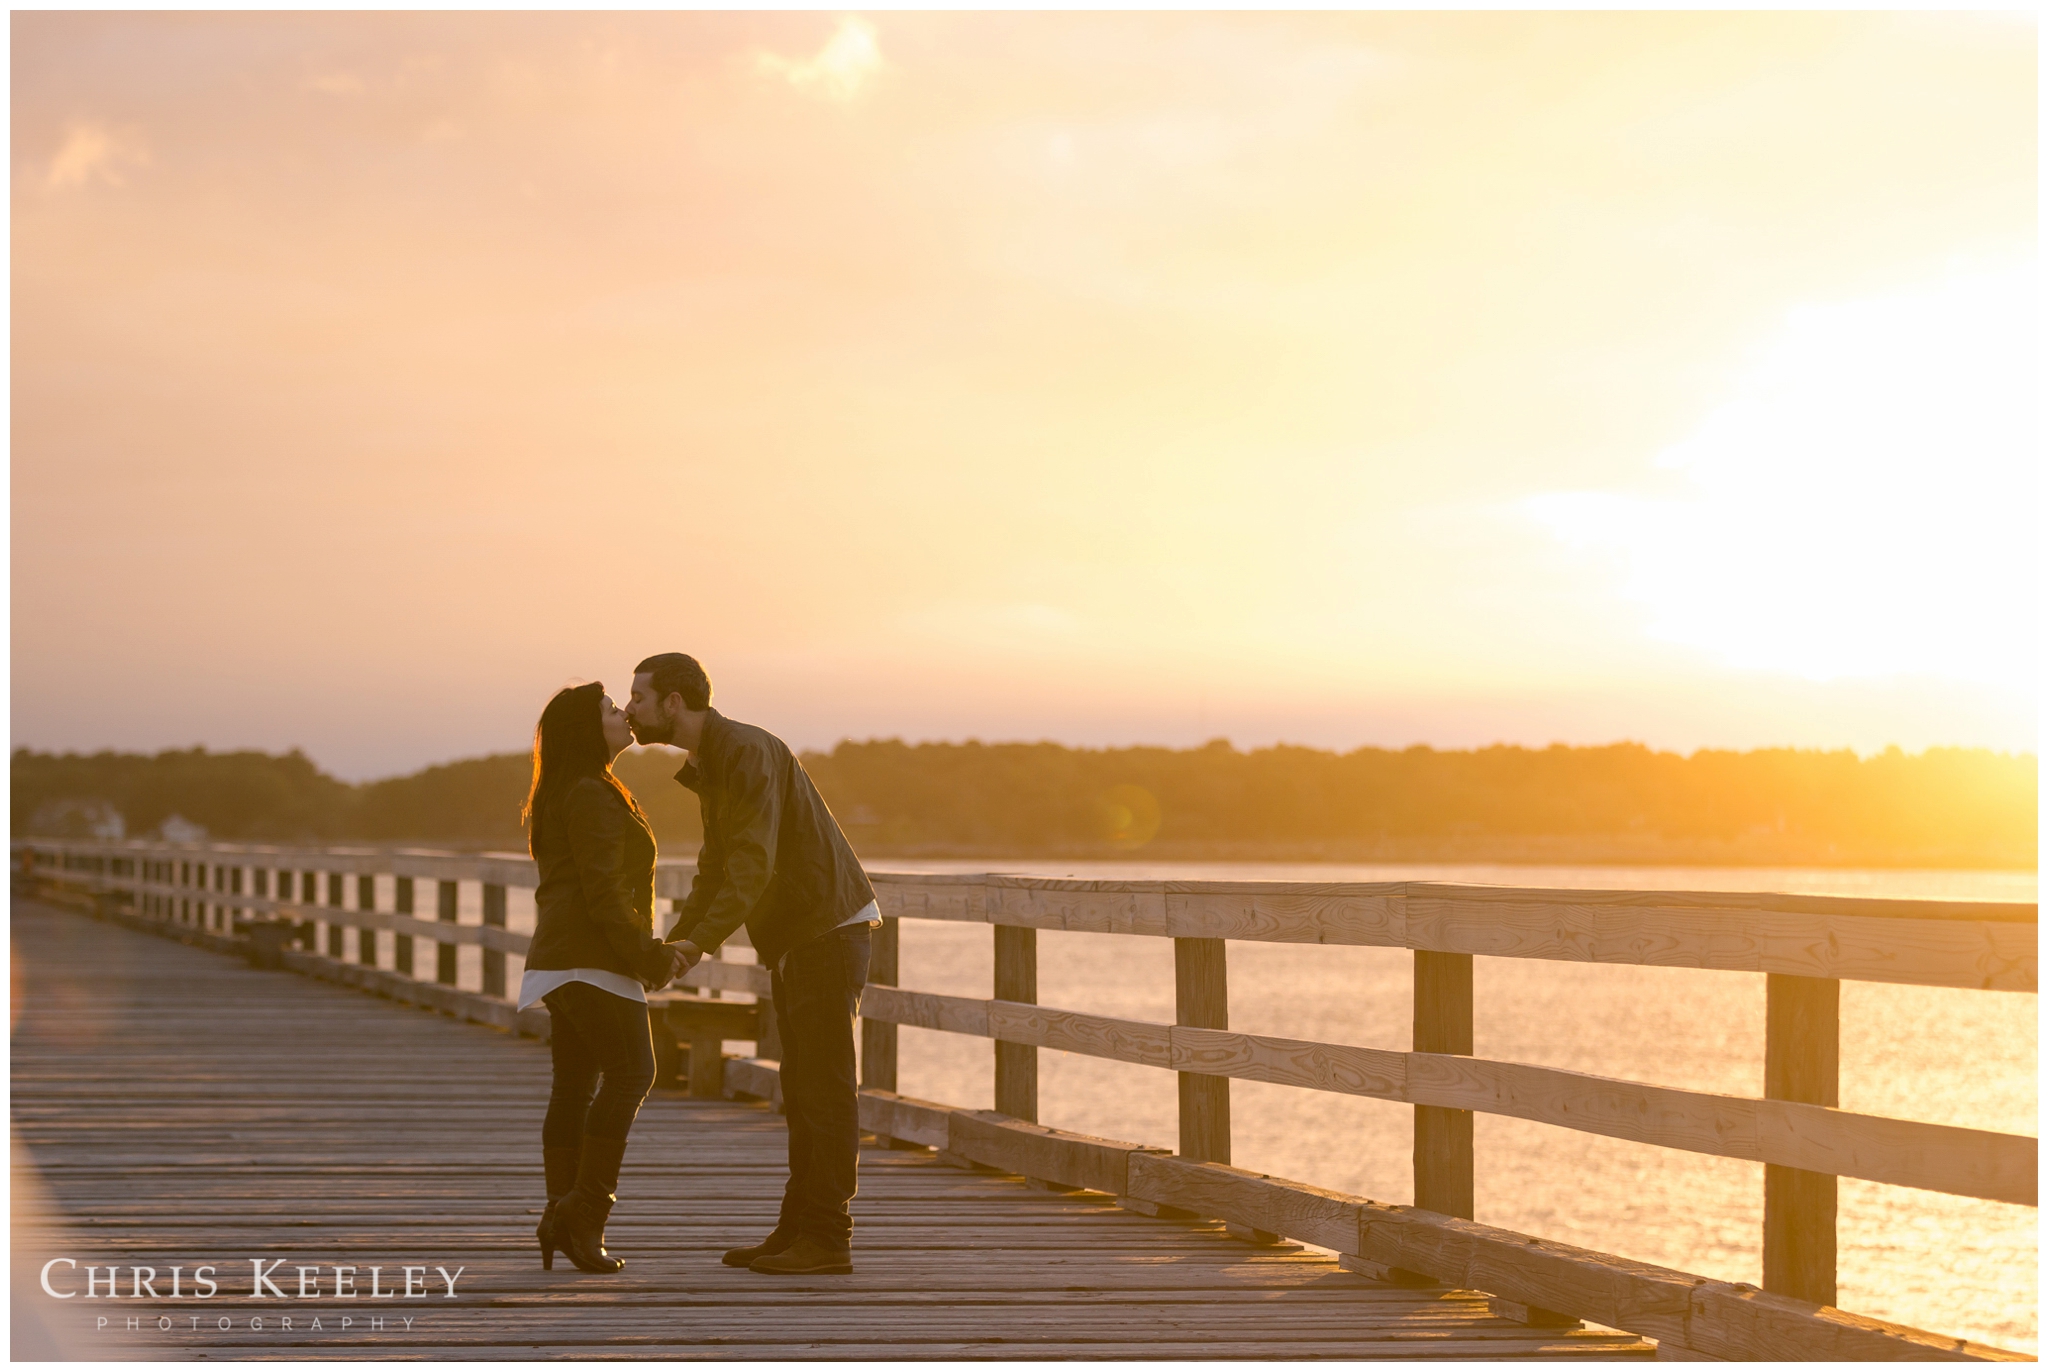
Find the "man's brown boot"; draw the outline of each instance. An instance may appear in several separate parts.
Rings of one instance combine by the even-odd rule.
[[[768,1237],[756,1245],[728,1250],[721,1259],[724,1265],[749,1268],[756,1259],[783,1253],[795,1242],[795,1236],[778,1226]]]
[[[758,1273],[782,1275],[850,1274],[852,1270],[850,1248],[830,1246],[810,1236],[800,1236],[786,1250],[759,1258],[750,1264],[750,1270]]]

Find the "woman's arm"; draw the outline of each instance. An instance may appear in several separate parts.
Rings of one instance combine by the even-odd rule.
[[[638,825],[620,796],[601,781],[587,779],[576,782],[565,797],[570,851],[578,874],[586,914],[604,940],[639,979],[665,980],[671,963],[671,953],[638,918],[634,906],[634,887],[643,874],[632,871],[626,857],[628,833]]]

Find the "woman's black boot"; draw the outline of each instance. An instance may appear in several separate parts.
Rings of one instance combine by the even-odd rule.
[[[611,1256],[604,1248],[604,1228],[615,1201],[615,1190],[626,1141],[585,1136],[580,1153],[576,1185],[558,1204],[554,1215],[553,1243],[585,1272],[612,1273],[622,1269],[624,1260]]]
[[[578,1174],[581,1148],[556,1148],[543,1146],[547,1206],[535,1231],[541,1249],[543,1269],[552,1271],[554,1253],[561,1247],[555,1233],[555,1217],[560,1202],[574,1188]]]

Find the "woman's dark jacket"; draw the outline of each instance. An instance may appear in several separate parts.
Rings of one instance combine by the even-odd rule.
[[[534,849],[538,870],[536,926],[524,966],[534,970],[598,969],[641,980],[660,979],[669,967],[669,949],[652,935],[656,846],[650,831],[617,790],[597,777],[582,777],[546,804]]]

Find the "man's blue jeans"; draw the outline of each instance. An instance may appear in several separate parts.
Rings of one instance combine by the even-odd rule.
[[[777,1228],[786,1234],[808,1236],[835,1248],[849,1247],[852,1228],[850,1201],[856,1190],[859,1135],[854,1021],[869,968],[872,929],[865,923],[838,928],[788,952],[772,972],[771,996],[782,1042],[780,1079],[788,1138],[789,1175]]]

